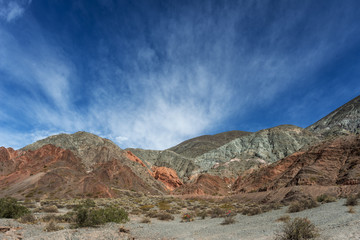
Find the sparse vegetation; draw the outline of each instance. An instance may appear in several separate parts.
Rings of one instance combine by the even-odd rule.
[[[292,221],[289,221],[285,223],[281,230],[281,232],[277,234],[277,236],[276,240],[299,240],[312,239],[318,236],[319,235],[314,225],[306,218],[296,218]]]
[[[313,208],[318,206],[317,202],[310,198],[311,199],[305,200],[303,200],[294,202],[289,206],[288,211],[290,213],[303,211],[304,210]]]
[[[16,199],[7,197],[8,198],[1,198],[0,201],[0,218],[18,218],[30,213],[29,209],[22,205],[18,203]]]

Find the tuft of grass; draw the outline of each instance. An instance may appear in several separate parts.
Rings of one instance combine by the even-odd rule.
[[[0,218],[18,218],[30,213],[30,210],[24,206],[18,203],[16,199],[8,197],[6,198],[0,198]]]
[[[290,216],[288,215],[282,215],[284,216],[280,216],[277,220],[277,221],[286,222],[290,221]]]
[[[315,238],[319,236],[318,232],[313,224],[306,218],[296,218],[292,221],[289,221],[284,224],[282,228],[280,233],[277,234],[276,240],[300,240],[311,239]]]
[[[223,223],[222,221],[221,225],[227,225],[235,223],[235,217],[232,215],[227,216],[225,217]]]
[[[151,219],[149,217],[145,217],[141,219],[140,223],[151,223]]]
[[[355,212],[356,214],[354,207],[352,206],[348,206],[348,213],[354,214]]]
[[[313,208],[318,206],[317,202],[312,199],[307,199],[309,200],[304,200],[291,203],[288,209],[289,214],[290,213],[303,211],[304,210]]]
[[[355,195],[352,195],[348,196],[346,201],[345,206],[354,206],[358,205],[358,201],[357,198],[359,198]]]

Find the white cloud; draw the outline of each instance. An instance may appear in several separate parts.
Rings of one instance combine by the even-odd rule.
[[[9,0],[11,1],[5,0],[1,0],[0,3],[0,18],[2,18],[8,22],[10,22],[22,16],[24,12],[26,7],[32,2],[30,1],[19,1]]]

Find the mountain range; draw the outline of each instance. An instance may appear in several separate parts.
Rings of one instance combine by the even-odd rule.
[[[295,193],[314,195],[327,192],[336,195],[341,195],[360,190],[360,95],[307,128],[303,128],[292,125],[283,125],[255,132],[233,131],[193,138],[165,150],[122,149],[111,141],[87,132],[77,132],[73,134],[62,134],[51,136],[17,150],[10,148],[0,147],[0,196],[11,196],[22,199],[27,198],[63,198],[86,197],[116,197],[129,191],[155,195],[171,194],[180,195],[200,195],[245,196],[260,201],[284,201]]]

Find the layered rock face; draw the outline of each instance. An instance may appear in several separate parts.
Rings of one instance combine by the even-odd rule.
[[[308,146],[320,140],[312,133],[302,128],[290,125],[283,125],[273,128],[267,129],[238,138],[220,147],[195,158],[195,164],[199,165],[201,170],[205,171],[216,168],[218,166],[228,162],[232,169],[236,169],[237,173],[238,174],[254,166],[258,166],[262,164],[272,163],[293,153],[304,147]],[[232,166],[239,166],[238,170]]]
[[[167,150],[172,151],[185,157],[190,158],[194,158],[203,154],[219,147],[237,138],[251,134],[252,133],[248,132],[233,130],[235,131],[231,131],[212,135],[205,135],[201,136],[191,139],[185,141]]]
[[[326,135],[331,135],[331,136],[335,135],[353,133],[357,134],[360,133],[360,96],[358,96],[329,114],[312,125],[307,128],[308,130]]]
[[[182,179],[188,179],[192,175],[193,171],[198,169],[198,166],[195,165],[192,159],[187,158],[169,150],[159,151],[153,150],[133,149],[129,148],[128,150],[132,152],[144,162],[148,163],[149,167],[154,167],[152,166],[161,167],[165,167],[170,168],[176,171],[177,175]]]
[[[238,178],[233,186],[233,190],[237,192],[248,192],[272,190],[299,185],[322,186],[349,185],[356,185],[360,184],[360,135],[350,135],[352,136],[340,137],[333,140],[326,141],[314,146],[305,151],[297,152],[283,159],[278,162],[254,172],[246,176]]]

